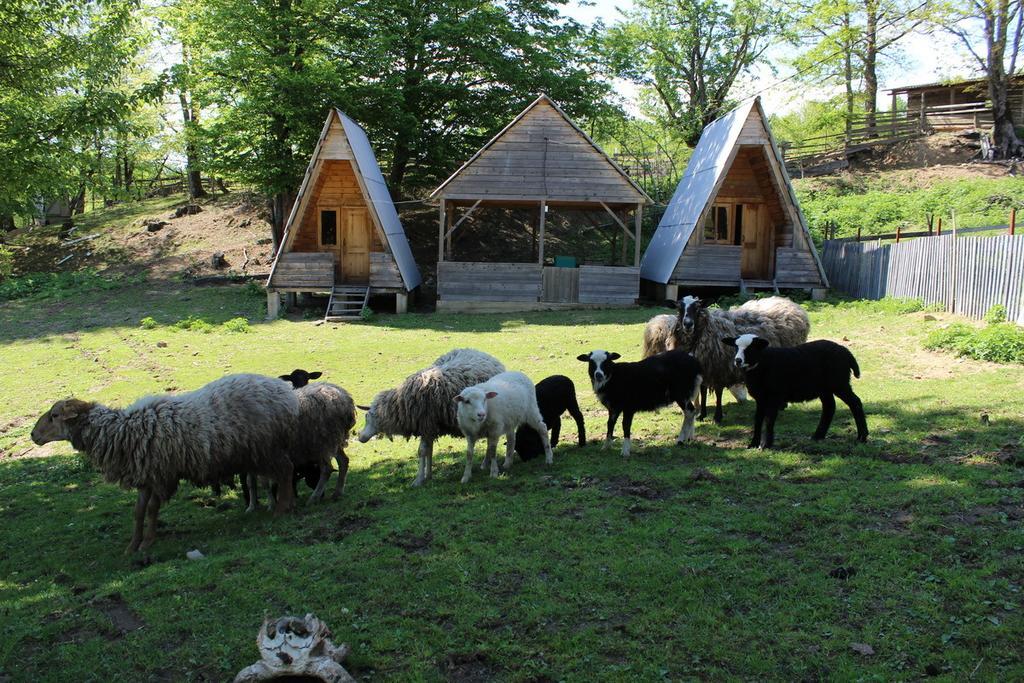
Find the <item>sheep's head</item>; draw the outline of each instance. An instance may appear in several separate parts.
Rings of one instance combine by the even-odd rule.
[[[730,337],[722,338],[722,343],[737,349],[734,359],[734,363],[737,368],[744,370],[753,370],[759,364],[763,350],[769,346],[769,341],[754,334],[745,334],[738,337]]]
[[[287,375],[280,375],[279,378],[290,383],[297,389],[306,386],[310,380],[315,380],[321,377],[322,373],[320,371],[308,372],[302,369],[296,369]]]
[[[577,360],[588,363],[588,372],[595,392],[599,391],[609,380],[613,371],[614,364],[613,361],[617,360],[621,357],[618,353],[601,350],[596,350],[586,354],[582,354],[577,357]]]
[[[52,441],[69,440],[71,436],[70,426],[92,409],[95,404],[72,398],[56,402],[53,406],[39,417],[31,433],[32,441],[37,445],[43,445]]]
[[[488,412],[487,401],[499,395],[494,391],[485,391],[477,387],[470,387],[465,389],[458,395],[454,397],[456,403],[460,423],[481,423],[486,420]]]
[[[679,321],[678,326],[679,330],[685,334],[691,334],[696,327],[703,309],[703,304],[699,297],[688,295],[679,300],[677,304]]]
[[[375,399],[370,406],[357,405],[356,407],[365,412],[365,423],[363,428],[359,433],[357,439],[364,444],[380,432],[377,418],[377,413],[378,399]]]

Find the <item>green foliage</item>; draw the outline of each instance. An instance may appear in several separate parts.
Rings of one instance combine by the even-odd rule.
[[[375,312],[368,306],[363,308],[360,312],[360,318],[364,321],[370,321],[375,317]]]
[[[936,330],[929,334],[925,342],[925,347],[932,350],[944,350],[953,352],[958,355],[991,362],[1024,364],[1024,328],[1012,323],[1002,322],[994,322],[983,328],[978,328],[962,323],[955,323],[947,327]]]
[[[989,324],[993,324],[1002,323],[1007,321],[1007,310],[1005,306],[1001,304],[995,304],[987,310],[984,316],[984,321]]]
[[[14,250],[7,246],[0,243],[0,282],[10,277],[13,273],[14,261]]]
[[[822,101],[812,100],[806,102],[797,109],[783,115],[771,114],[770,119],[771,129],[777,140],[799,145],[809,138],[830,135],[836,135],[844,133],[846,117],[843,108],[844,104],[842,96]]]
[[[0,282],[0,301],[33,297],[38,299],[61,298],[78,293],[100,290],[109,290],[140,283],[144,280],[144,276],[123,277],[102,275],[91,269],[81,271],[53,273],[32,273],[6,279]]]
[[[157,321],[153,317],[148,316],[141,319],[139,324],[142,329],[146,329],[148,330],[155,329],[158,325]]]
[[[1010,208],[1024,209],[1024,177],[1001,178],[967,178],[954,181],[942,181],[927,187],[915,187],[902,182],[872,184],[838,179],[794,183],[801,206],[815,236],[820,237],[827,225],[835,224],[838,237],[856,236],[858,227],[862,229],[862,235],[893,233],[899,225],[908,230],[925,230],[929,218],[944,217],[944,230],[950,230],[950,211],[955,211],[958,227],[998,225],[1007,223]]]
[[[691,146],[695,145],[704,127],[729,109],[728,95],[737,77],[764,62],[765,52],[784,31],[789,19],[784,6],[772,0],[738,0],[729,4],[718,0],[683,0],[676,2],[661,0],[638,0],[632,9],[625,11],[625,19],[608,30],[600,44],[607,70],[612,76],[629,80],[641,86],[647,113],[674,130]]]
[[[222,326],[226,331],[236,333],[248,333],[250,330],[250,325],[248,320],[243,317],[236,317],[222,323]]]
[[[203,318],[192,315],[189,316],[174,323],[173,328],[179,330],[198,332],[209,334],[215,330],[216,326]]]

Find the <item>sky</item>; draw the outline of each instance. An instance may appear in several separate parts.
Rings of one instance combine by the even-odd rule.
[[[933,82],[950,78],[975,76],[955,39],[946,33],[931,35],[912,34],[904,40],[902,57],[899,64],[881,64],[878,106],[882,110],[890,108],[890,99],[885,91],[893,87]],[[760,66],[753,73],[739,80],[734,88],[733,95],[736,99],[743,99],[768,88],[760,94],[767,114],[783,114],[799,108],[806,101],[831,97],[841,92],[839,88],[832,90],[814,87],[791,80],[775,85],[792,74],[792,69],[779,65],[775,74],[765,66]],[[621,16],[620,10],[632,7],[632,0],[596,0],[588,1],[570,0],[562,9],[563,13],[584,24],[590,25],[601,19],[606,25],[615,23]],[[615,81],[615,89],[622,96],[632,113],[636,113],[636,86],[626,81]],[[778,65],[794,53],[792,48],[777,48],[769,53],[772,61]]]

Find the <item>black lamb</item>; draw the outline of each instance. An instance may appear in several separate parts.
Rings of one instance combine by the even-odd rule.
[[[627,458],[630,454],[632,418],[636,412],[652,411],[675,402],[684,410],[684,421],[676,443],[682,444],[694,436],[695,405],[702,381],[700,363],[690,354],[681,350],[666,351],[637,362],[614,363],[621,354],[598,350],[578,356],[578,360],[589,363],[588,371],[595,394],[609,412],[605,446],[609,447],[619,415],[623,416],[624,437],[622,455]]]
[[[555,375],[545,378],[536,384],[536,393],[537,401],[544,423],[551,430],[550,444],[553,449],[559,440],[562,414],[568,411],[577,424],[579,446],[584,446],[586,442],[584,418],[577,402],[575,387],[571,379],[562,375]],[[544,453],[543,445],[536,431],[525,425],[519,428],[516,433],[515,450],[524,461],[532,459]]]
[[[756,402],[754,429],[750,448],[772,448],[774,441],[774,428],[778,413],[790,403],[821,399],[822,409],[819,424],[813,435],[814,440],[824,440],[834,415],[836,405],[833,396],[839,397],[851,409],[857,428],[857,441],[866,442],[868,431],[862,403],[852,389],[850,375],[860,378],[860,369],[852,353],[845,346],[826,340],[818,340],[787,348],[771,348],[767,340],[752,334],[722,338],[723,343],[736,349],[734,364],[744,371],[748,391]],[[766,424],[762,439],[762,422]]]

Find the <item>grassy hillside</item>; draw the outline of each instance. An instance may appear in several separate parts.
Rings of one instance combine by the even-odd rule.
[[[163,527],[150,557],[125,558],[133,495],[101,480],[65,442],[37,449],[27,439],[34,420],[53,400],[73,394],[122,405],[147,392],[190,389],[228,372],[319,369],[362,402],[454,346],[480,347],[536,380],[557,372],[576,380],[591,440],[600,440],[605,419],[575,355],[600,346],[637,358],[646,310],[486,315],[388,315],[360,324],[260,323],[260,300],[243,287],[195,288],[163,282],[0,304],[0,490],[0,623],[0,680],[224,681],[256,658],[253,639],[264,615],[317,613],[353,651],[348,666],[360,680],[542,681],[726,679],[908,679],[936,675],[949,679],[1011,680],[1024,678],[1024,551],[1022,470],[1024,371],[921,350],[925,335],[948,320],[928,321],[913,305],[809,303],[813,336],[842,340],[855,351],[864,375],[854,386],[865,402],[872,436],[867,445],[854,444],[852,419],[842,405],[827,441],[811,442],[818,406],[793,404],[779,419],[777,452],[746,450],[753,405],[727,403],[725,425],[699,424],[695,445],[675,447],[680,417],[676,407],[636,418],[632,459],[594,443],[580,450],[568,421],[553,464],[517,463],[509,475],[459,485],[464,444],[454,438],[440,441],[432,483],[414,491],[415,445],[401,440],[354,444],[346,497],[277,520],[264,512],[245,516],[237,496],[184,487],[162,512]],[[252,320],[248,333],[232,331],[221,323],[241,315]],[[207,558],[190,562],[184,552],[196,548]],[[192,317],[212,325],[174,325]]]
[[[855,235],[859,226],[863,235],[893,233],[899,225],[908,230],[926,230],[929,218],[942,216],[945,229],[951,226],[951,213],[955,211],[958,227],[968,227],[1007,224],[1010,208],[1016,207],[1024,220],[1024,177],[1007,176],[1003,167],[943,166],[921,169],[838,175],[794,181],[801,206],[815,235],[821,237],[827,225],[835,225],[839,237]]]

